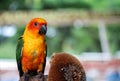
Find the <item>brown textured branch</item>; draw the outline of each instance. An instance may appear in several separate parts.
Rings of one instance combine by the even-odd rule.
[[[54,57],[52,57],[50,65],[51,65],[50,68],[49,72],[48,81],[86,81],[86,75],[83,67],[79,60],[75,57],[67,53],[54,53],[56,54],[52,56]]]
[[[35,76],[29,77],[29,81],[47,81],[47,75],[45,75],[41,78],[39,78]],[[25,81],[24,76],[22,76],[19,81]]]

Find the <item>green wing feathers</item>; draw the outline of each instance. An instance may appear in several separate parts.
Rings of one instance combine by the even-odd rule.
[[[20,37],[18,41],[17,47],[16,50],[16,58],[18,69],[20,77],[21,76],[23,75],[22,65],[21,62],[22,53],[23,41],[22,37]]]

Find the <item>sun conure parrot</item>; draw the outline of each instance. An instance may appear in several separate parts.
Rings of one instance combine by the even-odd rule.
[[[40,76],[44,74],[45,65],[46,63],[47,47],[45,40],[45,36],[47,31],[47,23],[44,19],[40,18],[35,18],[31,20],[26,26],[25,30],[23,34],[19,39],[17,46],[16,53],[16,57],[18,69],[20,77],[24,75],[24,74],[28,74],[33,76],[34,75],[39,75],[40,73]]]

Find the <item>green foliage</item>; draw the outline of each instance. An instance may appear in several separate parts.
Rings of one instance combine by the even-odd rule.
[[[8,9],[10,4],[12,1],[13,0],[6,0],[8,1],[4,0],[0,0],[0,10],[7,10]]]
[[[98,31],[96,27],[86,27],[80,28],[81,27],[77,28],[73,28],[72,31],[72,37],[74,41],[72,43],[74,44],[70,45],[74,47],[72,48],[79,53],[84,52],[100,52],[101,51],[99,38],[98,33]]]
[[[23,33],[24,27],[17,27],[17,31],[16,35],[10,38],[7,38],[1,41],[0,44],[0,58],[12,58],[13,59],[14,58],[15,59],[16,48],[18,40],[18,39]]]
[[[18,40],[21,35],[22,37],[22,35],[24,31],[24,27],[26,26],[19,26],[21,27],[17,27],[17,30],[16,35],[15,35],[12,37],[6,40],[12,43],[17,43]]]
[[[15,59],[15,55],[16,45],[12,43],[7,41],[8,42],[5,42],[1,44],[0,45],[0,59],[3,58],[10,58]]]
[[[110,24],[109,26],[108,24],[107,31],[109,40],[110,48],[112,53],[115,54],[116,51],[120,50],[120,35],[119,37],[120,33],[120,26],[119,28],[120,24]]]
[[[6,0],[0,0],[0,10],[17,10],[15,9],[24,10],[34,10],[49,9],[53,9],[68,8],[76,8],[88,10],[97,11],[120,11],[120,0],[10,0],[4,1]]]
[[[62,52],[60,51],[68,52],[76,54],[80,54],[82,52],[100,52],[101,50],[100,42],[99,40],[98,31],[96,27],[76,27],[78,28],[74,27],[58,27],[60,28],[56,28],[56,32],[57,32],[55,37],[52,38],[48,37],[47,36],[48,50],[48,54],[50,55],[54,52]]]
[[[83,0],[44,0],[43,5],[44,3],[43,8],[47,9],[51,9],[64,8],[88,8],[89,10],[90,6],[90,5],[84,2],[86,1]]]
[[[54,52],[58,52],[63,51],[63,47],[62,47],[64,43],[65,39],[66,41],[67,39],[70,35],[70,27],[61,27],[63,28],[59,27],[58,28],[54,28],[54,29],[56,32],[55,36],[53,37],[51,37],[47,36],[47,43],[48,47],[47,45],[48,49],[48,54],[49,56],[53,54]]]
[[[57,32],[55,36],[56,37],[47,37],[48,49],[48,53],[49,57],[53,52],[59,52],[64,51],[62,52],[67,52],[75,54],[81,54],[83,52],[100,52],[102,51],[99,37],[98,32],[98,28],[95,26],[91,26],[89,27],[71,27],[55,28],[56,32]],[[120,34],[119,29],[120,31],[119,25],[108,25],[107,27],[107,31],[109,40],[108,40],[110,45],[110,49],[113,55],[116,51],[120,50],[120,44],[119,40],[120,42],[120,37],[118,35]]]
[[[84,0],[91,5],[92,9],[92,10],[97,11],[120,11],[119,7],[120,9],[120,1],[118,0]]]

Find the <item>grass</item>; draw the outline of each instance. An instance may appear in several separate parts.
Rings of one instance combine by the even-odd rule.
[[[0,59],[15,59],[15,57],[16,45],[10,42],[5,42],[7,43],[0,44]]]

